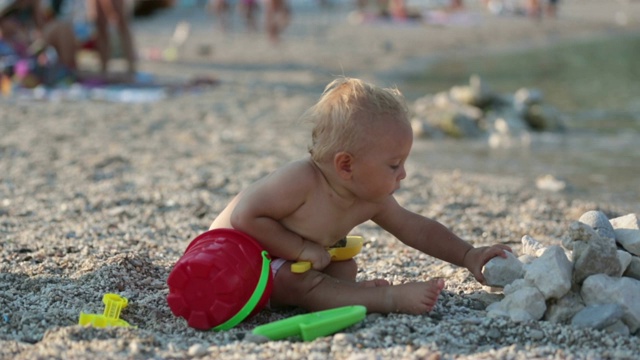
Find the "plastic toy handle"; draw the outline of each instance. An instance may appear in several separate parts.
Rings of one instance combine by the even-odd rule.
[[[262,251],[262,271],[256,287],[250,298],[237,314],[225,322],[213,328],[214,331],[225,330],[229,330],[244,320],[253,310],[261,299],[270,278],[270,265],[271,259],[266,251]]]
[[[278,340],[296,336],[301,338],[305,341],[311,341],[319,337],[330,335],[362,320],[366,317],[366,307],[358,305],[335,308],[306,314],[299,315],[267,324],[256,327],[252,332],[254,334],[264,336],[272,340]]]
[[[303,273],[311,269],[311,262],[307,261],[301,261],[291,264],[291,272],[296,273]]]
[[[343,247],[333,247],[327,249],[331,257],[331,261],[340,261],[352,259],[352,258],[359,253],[362,248],[364,240],[361,236],[350,235],[346,237],[346,245]],[[301,261],[291,264],[291,272],[296,273],[303,273],[311,269],[311,262],[307,261]]]

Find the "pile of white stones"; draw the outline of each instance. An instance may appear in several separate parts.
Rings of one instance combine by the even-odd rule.
[[[640,222],[637,214],[630,214],[609,220],[605,214],[599,211],[590,211],[583,214],[578,221],[571,224],[565,237],[561,239],[561,245],[545,246],[526,234],[522,239],[522,253],[519,257],[507,252],[507,258],[494,258],[485,265],[483,273],[489,286],[503,288],[504,298],[488,306],[487,310],[490,317],[506,316],[515,321],[542,320],[627,334],[640,334]]]
[[[416,137],[436,138],[440,137],[471,138],[486,137],[488,144],[494,148],[500,148],[529,145],[532,139],[532,132],[558,132],[565,129],[563,116],[557,108],[543,101],[543,95],[540,90],[531,88],[522,88],[513,93],[502,94],[494,91],[477,75],[472,75],[468,85],[454,86],[447,91],[426,95],[416,100],[411,107],[412,113],[411,123]]]

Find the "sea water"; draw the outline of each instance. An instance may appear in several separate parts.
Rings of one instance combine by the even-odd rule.
[[[515,50],[499,54],[475,56],[452,56],[430,64],[425,71],[407,76],[399,86],[410,101],[420,96],[437,93],[457,85],[468,84],[471,74],[477,74],[493,89],[501,93],[512,93],[522,87],[539,89],[543,92],[544,102],[557,108],[565,115],[567,131],[561,134],[540,133],[534,135],[534,140],[530,146],[506,149],[491,149],[485,141],[469,139],[461,140],[417,140],[412,157],[435,169],[458,169],[482,173],[524,176],[535,182],[536,177],[549,174],[564,180],[569,184],[573,194],[598,201],[621,200],[638,203],[640,199],[640,35],[619,35],[615,37],[563,43],[545,49]]]
[[[549,174],[567,181],[572,194],[596,201],[622,200],[640,203],[640,35],[574,42],[560,43],[556,46],[528,51],[514,50],[494,55],[452,56],[436,61],[429,59],[416,61],[425,65],[417,71],[409,73],[402,79],[398,79],[394,70],[391,83],[401,89],[410,103],[418,97],[446,90],[455,85],[467,84],[472,74],[477,74],[496,91],[503,93],[513,92],[523,87],[540,89],[544,96],[544,102],[555,106],[565,115],[567,130],[564,134],[543,133],[535,134],[532,144],[527,147],[504,149],[491,149],[485,140],[418,140],[413,143],[412,158],[430,168],[448,170],[459,169],[472,172],[522,176],[534,183],[537,177]],[[302,37],[317,34],[309,24],[322,28],[346,22],[347,13],[355,8],[354,0],[330,0],[335,5],[328,11],[321,9],[318,0],[291,0],[295,20],[286,34]],[[411,5],[422,9],[445,5],[447,0],[412,0]],[[202,2],[195,0],[183,0],[185,7],[199,6]],[[204,23],[210,22],[210,14],[202,13]],[[413,63],[406,68],[416,69]],[[233,29],[244,29],[239,25]]]

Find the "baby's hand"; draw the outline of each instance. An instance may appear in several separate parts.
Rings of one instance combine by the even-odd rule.
[[[313,269],[317,270],[321,270],[328,266],[331,261],[331,256],[327,250],[322,246],[316,243],[306,240],[304,240],[303,248],[298,257],[297,261],[307,261],[311,262]]]
[[[498,244],[490,247],[484,246],[485,247],[471,248],[465,256],[463,260],[463,264],[474,276],[476,280],[482,284],[485,284],[485,280],[482,272],[482,268],[488,261],[497,256],[505,258],[507,255],[503,252],[506,251],[513,252],[509,246]]]

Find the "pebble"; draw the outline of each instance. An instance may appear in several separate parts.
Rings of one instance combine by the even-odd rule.
[[[608,304],[603,304],[589,305],[574,315],[571,321],[572,325],[577,327],[586,328],[602,329],[612,325],[621,318],[624,314],[623,308],[619,304],[612,303]]]
[[[188,351],[188,355],[192,357],[201,357],[207,354],[208,351],[206,346],[202,344],[198,343],[193,345],[189,347]]]

